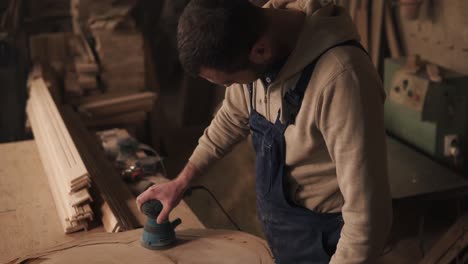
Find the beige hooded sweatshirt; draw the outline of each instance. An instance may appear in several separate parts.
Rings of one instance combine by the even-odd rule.
[[[351,46],[340,46],[327,51],[319,60],[311,78],[294,125],[290,125],[285,132],[288,194],[291,201],[317,212],[342,212],[344,224],[336,252],[330,262],[336,264],[373,263],[383,248],[391,226],[392,212],[387,172],[385,135],[383,120],[383,107],[385,96],[380,78],[368,56],[359,48]],[[319,0],[279,1],[272,0],[265,7],[273,8],[296,8],[306,13],[306,20],[296,46],[274,81],[266,88],[259,79],[254,84],[254,102],[259,113],[274,122],[286,91],[294,87],[303,69],[329,47],[348,40],[359,38],[352,21],[344,9],[331,5],[321,8]],[[250,107],[247,86],[237,84],[227,88],[224,102],[202,137],[189,161],[203,171],[227,153],[250,133],[248,122]]]

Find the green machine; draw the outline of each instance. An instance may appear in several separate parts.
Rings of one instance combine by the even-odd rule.
[[[441,82],[432,82],[424,69],[415,73],[406,67],[406,58],[399,59],[385,59],[384,85],[387,95],[385,106],[385,125],[388,132],[413,146],[437,160],[457,170],[462,171],[467,167],[464,158],[466,151],[468,137],[468,77],[447,70],[441,71],[443,78]]]

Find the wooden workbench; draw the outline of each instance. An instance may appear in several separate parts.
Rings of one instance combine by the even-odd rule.
[[[33,140],[14,143],[0,144],[0,235],[1,239],[0,246],[0,263],[4,263],[16,257],[23,256],[47,248],[85,238],[92,234],[105,232],[101,226],[85,232],[80,232],[70,235],[65,235],[61,226],[45,174],[35,142]],[[179,205],[171,214],[171,218],[181,217],[182,223],[177,230],[196,228],[194,229],[204,229],[203,225],[183,201]]]

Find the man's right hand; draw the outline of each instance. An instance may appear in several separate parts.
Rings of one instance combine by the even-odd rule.
[[[188,163],[184,169],[177,178],[169,182],[152,186],[144,192],[138,196],[136,200],[138,209],[141,209],[141,205],[146,201],[154,199],[158,200],[163,204],[163,208],[156,221],[160,224],[167,220],[169,213],[179,204],[183,197],[185,192],[189,187],[191,182],[195,177],[199,175],[198,170],[194,165]]]

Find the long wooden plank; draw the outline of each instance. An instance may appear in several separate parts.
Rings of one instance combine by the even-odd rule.
[[[57,140],[60,136],[56,134],[57,131],[55,130],[48,114],[41,103],[42,103],[37,96],[37,91],[35,88],[30,91],[32,101],[31,102],[35,107],[35,112],[39,115],[38,125],[40,129],[37,133],[44,133],[44,141],[48,148],[48,152],[50,156],[55,162],[53,162],[55,167],[57,168],[58,172],[54,174],[54,181],[60,184],[60,188],[65,194],[71,192],[71,187],[66,175],[70,173],[66,168],[62,167],[68,161],[63,158],[66,154],[63,150],[60,145],[61,143],[57,144]]]
[[[391,57],[394,58],[398,58],[402,56],[402,55],[395,28],[395,26],[391,11],[390,3],[388,1],[385,5],[385,30],[388,43],[390,49]]]
[[[429,251],[419,263],[420,264],[445,264],[452,263],[455,257],[463,251],[468,245],[468,213],[465,213],[449,229],[442,237]]]
[[[87,177],[87,172],[72,141],[70,136],[67,131],[63,123],[63,120],[58,113],[58,111],[52,98],[48,92],[47,88],[43,82],[43,86],[39,90],[44,99],[47,108],[52,119],[52,123],[55,127],[57,131],[57,135],[61,142],[67,163],[72,174],[66,175],[70,177],[69,178],[70,182],[78,178]]]
[[[60,222],[65,233],[67,229],[68,225],[66,220],[69,214],[66,210],[61,201],[62,197],[58,193],[55,186],[53,184],[53,180],[50,175],[55,173],[52,165],[49,164],[48,156],[45,152],[43,144],[44,140],[42,137],[41,133],[38,132],[38,122],[36,119],[34,112],[35,112],[30,103],[27,107],[27,111],[32,127],[36,141],[39,147],[39,152],[42,163],[47,176],[50,189],[56,207]]]
[[[63,120],[48,89],[44,80],[40,76],[30,80],[30,97],[27,107],[27,112],[32,124],[34,135],[38,143],[40,155],[47,173],[48,180],[52,195],[56,204],[57,210],[65,233],[73,232],[87,228],[87,221],[93,220],[93,213],[89,204],[92,200],[88,191],[84,188],[89,187],[89,179],[88,174],[79,154],[63,122]],[[82,186],[81,189],[76,189],[76,186]]]
[[[142,226],[126,201],[134,200],[131,194],[106,156],[101,148],[97,138],[89,133],[75,112],[70,107],[64,107],[61,111],[65,118],[66,125],[72,135],[73,140],[74,140],[90,174],[94,185],[102,196],[105,202],[107,202],[113,214],[116,218],[119,224],[124,230],[129,230]]]
[[[84,229],[86,226],[82,223],[71,223],[69,219],[73,217],[73,212],[72,207],[67,204],[68,199],[67,194],[63,186],[59,186],[60,180],[60,172],[57,168],[58,166],[52,162],[50,152],[51,154],[50,145],[50,139],[46,138],[44,133],[44,129],[41,125],[42,122],[38,122],[35,116],[35,114],[39,112],[37,109],[32,108],[32,110],[28,111],[31,116],[31,120],[33,120],[33,125],[36,130],[35,136],[38,140],[38,145],[43,147],[40,150],[41,158],[43,162],[49,179],[49,183],[51,191],[59,213],[59,215],[62,220],[62,224],[65,233],[75,232]],[[36,98],[32,98],[33,102]]]
[[[99,101],[87,103],[83,104],[78,107],[80,112],[89,114],[93,116],[106,116],[126,112],[134,112],[139,110],[150,111],[153,105],[156,98],[156,94],[152,92],[144,92],[123,96],[119,96],[114,98],[104,99]]]
[[[382,33],[384,14],[384,10],[385,0],[374,0],[372,2],[371,25],[371,46],[370,44],[372,61],[376,67],[379,67],[380,60],[381,54],[381,47]]]
[[[54,199],[59,216],[61,219],[62,226],[65,233],[70,233],[85,229],[88,225],[84,222],[78,222],[74,223],[69,220],[73,217],[73,211],[71,206],[67,206],[66,202],[67,200],[67,194],[64,190],[63,186],[59,186],[59,179],[58,177],[60,172],[57,167],[50,159],[50,139],[46,138],[44,133],[44,129],[40,124],[44,122],[38,122],[35,115],[38,111],[30,105],[28,105],[28,112],[33,123],[33,126],[36,130],[35,136],[38,138],[38,146],[42,146],[39,152],[46,171],[51,192]],[[34,98],[32,98],[33,102]]]
[[[55,104],[49,92],[43,79],[38,79],[33,81],[31,88],[32,92],[38,92],[37,96],[41,98],[46,110],[51,119],[51,123],[56,130],[56,135],[61,144],[59,145],[63,148],[62,150],[64,155],[63,156],[66,160],[66,164],[68,165],[70,170],[70,174],[65,175],[69,177],[70,182],[77,178],[88,177],[88,174],[85,167],[67,130]]]
[[[35,90],[31,90],[31,96],[30,101],[32,108],[30,112],[33,120],[37,121],[32,123],[34,135],[39,139],[38,144],[40,147],[40,152],[43,156],[43,161],[48,169],[45,169],[50,172],[47,173],[51,187],[55,193],[54,197],[57,203],[66,203],[69,186],[67,186],[63,180],[63,173],[65,173],[59,163],[55,162],[57,154],[53,144],[54,135],[50,131],[51,127],[47,125],[47,122],[44,117],[40,118],[43,114],[40,104],[37,100]],[[72,214],[71,207],[63,206],[66,213],[65,219],[69,218]]]
[[[85,123],[87,127],[118,126],[134,124],[140,124],[146,120],[148,115],[147,112],[141,111],[136,112],[131,112],[107,117],[99,118],[83,118]]]
[[[358,6],[357,6],[355,22],[361,39],[361,43],[365,49],[369,50],[369,0],[358,0]]]

